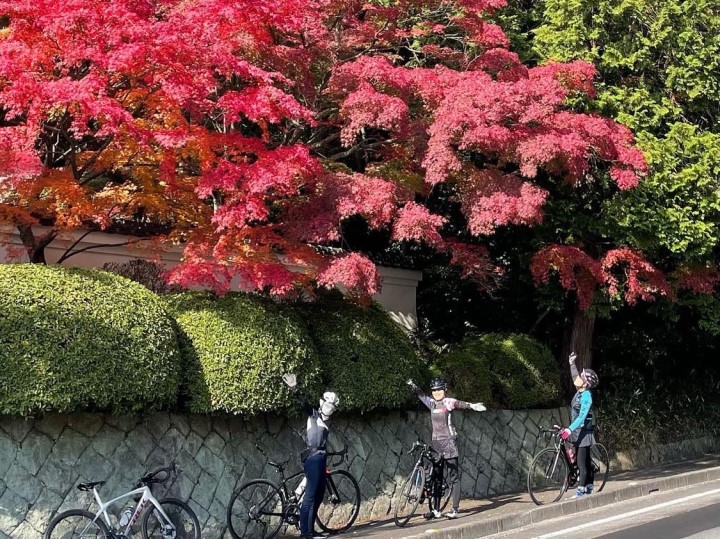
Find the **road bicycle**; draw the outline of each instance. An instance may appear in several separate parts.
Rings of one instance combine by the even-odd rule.
[[[279,532],[283,524],[299,528],[300,508],[304,494],[305,480],[304,472],[300,471],[286,477],[285,471],[290,459],[280,462],[268,461],[269,465],[275,468],[281,477],[279,485],[267,479],[255,479],[244,484],[233,494],[227,509],[227,526],[234,539],[271,539]],[[347,463],[347,445],[340,452],[327,452],[326,485],[325,496],[318,511],[317,523],[322,530],[331,534],[343,532],[351,527],[358,515],[360,507],[360,488],[354,477],[347,471],[340,469],[330,469],[333,464]],[[260,447],[256,446],[259,451],[265,454]]]
[[[537,454],[531,464],[528,473],[527,483],[529,495],[536,505],[541,505],[558,501],[568,489],[575,486],[578,482],[579,470],[572,443],[562,440],[560,436],[562,428],[556,424],[552,429],[539,428],[538,437],[544,436],[546,440],[552,441],[552,447],[544,449]],[[603,490],[609,473],[609,459],[607,449],[601,444],[597,443],[591,447],[591,463],[594,473],[594,492],[599,492]]]
[[[414,443],[408,454],[413,454],[420,449],[420,453],[412,471],[408,477],[397,491],[393,502],[394,508],[394,521],[397,526],[402,527],[406,525],[417,509],[418,505],[423,504],[427,499],[429,511],[444,511],[448,504],[451,496],[451,490],[447,482],[447,470],[444,464],[444,458],[429,445],[419,440]]]
[[[173,462],[171,466],[159,469],[142,477],[133,490],[106,502],[101,499],[98,490],[104,485],[105,481],[81,483],[77,485],[78,490],[86,492],[91,491],[100,509],[95,513],[81,509],[72,509],[59,514],[51,521],[43,539],[69,539],[74,538],[91,539],[130,539],[133,527],[142,516],[141,530],[143,539],[200,539],[200,526],[197,516],[187,504],[177,499],[167,498],[158,501],[152,494],[151,485],[167,483],[171,476],[177,476],[179,471]],[[129,520],[116,528],[108,514],[108,508],[120,501],[132,497],[136,505]]]

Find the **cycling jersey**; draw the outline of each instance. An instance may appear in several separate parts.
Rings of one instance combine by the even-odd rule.
[[[329,433],[329,422],[322,419],[319,411],[311,406],[304,395],[299,389],[295,388],[294,393],[296,397],[299,401],[304,412],[309,415],[306,424],[306,434],[305,438],[307,449],[303,453],[303,460],[319,452],[325,452]]]
[[[594,444],[594,439],[593,432],[594,428],[593,421],[593,414],[591,409],[592,403],[592,395],[588,388],[583,391],[577,391],[571,402],[570,411],[571,423],[568,428],[572,431],[572,441],[580,447],[586,447]]]

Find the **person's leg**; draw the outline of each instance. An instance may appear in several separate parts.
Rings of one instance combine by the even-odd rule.
[[[312,518],[310,521],[310,530],[312,534],[314,529],[314,524],[316,521],[319,508],[322,503],[323,502],[327,484],[326,475],[325,473],[327,465],[326,458],[323,458],[321,468],[322,474],[315,492],[315,502],[313,508],[313,513]]]
[[[590,447],[581,447],[577,448],[576,447],[577,463],[579,471],[578,485],[575,497],[586,494],[586,490],[588,466],[588,458]]]
[[[586,482],[586,491],[589,495],[593,492],[594,488],[593,486],[595,473],[592,463],[592,447],[588,447],[586,465],[587,469]]]
[[[301,535],[308,536],[312,535],[315,516],[315,507],[317,491],[321,482],[324,486],[325,459],[323,454],[316,454],[308,459],[304,465],[304,469],[307,480],[306,488],[300,510],[300,527]]]
[[[457,511],[459,507],[461,495],[460,472],[459,467],[459,459],[456,457],[445,460],[445,465],[447,468],[447,481],[448,485],[452,490],[453,510]]]

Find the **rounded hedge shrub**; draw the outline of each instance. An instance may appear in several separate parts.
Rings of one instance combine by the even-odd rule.
[[[476,354],[472,347],[462,347],[441,355],[432,366],[430,370],[432,377],[442,377],[448,381],[448,395],[455,398],[469,402],[481,402],[489,405],[494,403],[492,394],[490,373],[484,356]],[[425,390],[429,395],[429,390]]]
[[[518,334],[499,334],[491,333],[471,337],[465,340],[459,349],[439,358],[435,368],[445,373],[454,384],[459,398],[470,400],[482,400],[485,395],[493,406],[510,409],[521,409],[557,405],[560,394],[560,370],[550,352],[545,346],[526,335]]]
[[[27,264],[0,264],[0,403],[0,413],[27,415],[43,411],[67,412],[85,410],[123,412],[157,408],[174,403],[177,397],[179,374],[179,348],[173,323],[159,298],[142,286],[124,278],[102,271]]]
[[[233,293],[220,298],[204,292],[187,292],[166,297],[168,308],[175,316],[178,325],[185,366],[189,410],[196,413],[223,412],[248,415],[285,409],[296,404],[290,393],[286,390],[281,378],[284,373],[293,372],[298,375],[299,384],[306,389],[317,389],[318,367],[317,352],[302,320],[292,309],[256,295]]]
[[[409,378],[424,380],[422,363],[408,336],[400,326],[390,318],[387,312],[376,304],[364,308],[343,300],[330,297],[301,307],[320,356],[323,387],[339,392],[341,409],[364,412],[376,409],[393,409],[404,407],[413,401],[414,397],[406,383]]]

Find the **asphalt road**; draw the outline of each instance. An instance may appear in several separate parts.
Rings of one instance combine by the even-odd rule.
[[[720,483],[709,483],[696,486],[648,496],[586,512],[541,523],[537,525],[491,536],[494,539],[562,539],[572,537],[580,537],[589,539],[720,539]]]

